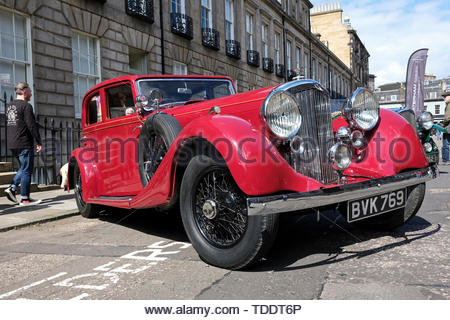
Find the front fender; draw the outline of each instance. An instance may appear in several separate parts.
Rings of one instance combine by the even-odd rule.
[[[379,178],[396,174],[409,169],[423,168],[429,165],[425,155],[421,142],[414,128],[400,115],[388,109],[380,109],[380,120],[377,126],[370,132],[366,134],[368,141],[368,146],[361,154],[360,159],[353,161],[350,167],[343,174],[365,176],[373,178]],[[342,116],[333,121],[333,130],[335,131],[342,126],[349,126]]]
[[[248,122],[238,117],[226,115],[209,115],[193,121],[186,126],[177,138],[180,148],[184,141],[188,141],[194,137],[201,137],[214,146],[225,161],[235,181],[242,191],[248,195],[257,195],[268,194],[284,190],[295,190],[299,192],[320,188],[322,184],[308,177],[299,174],[294,171],[280,154],[270,140],[266,137],[265,132],[255,128]]]
[[[88,199],[96,197],[97,183],[96,177],[99,177],[98,169],[95,161],[84,161],[82,154],[84,150],[83,148],[78,148],[73,150],[70,157],[68,175],[69,173],[69,184],[70,188],[74,188],[75,181],[74,180],[74,167],[78,165],[80,172],[83,185],[83,198],[85,202]]]

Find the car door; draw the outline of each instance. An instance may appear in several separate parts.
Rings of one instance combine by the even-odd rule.
[[[99,142],[99,171],[101,172],[102,180],[99,186],[99,196],[128,196],[137,194],[142,188],[139,175],[137,154],[138,150],[138,136],[141,123],[136,113],[134,102],[135,96],[132,82],[123,81],[102,88],[105,105],[105,119],[102,123],[97,135]]]

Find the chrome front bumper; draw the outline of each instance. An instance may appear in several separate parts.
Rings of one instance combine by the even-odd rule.
[[[420,184],[438,177],[439,171],[438,166],[434,165],[433,166],[402,173],[392,176],[375,179],[351,184],[347,184],[335,187],[308,192],[298,193],[292,193],[259,197],[253,197],[247,198],[247,203],[248,215],[260,215],[289,212],[320,207],[368,197],[375,195],[393,191],[410,186]]]

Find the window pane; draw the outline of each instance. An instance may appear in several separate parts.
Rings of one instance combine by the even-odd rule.
[[[13,26],[13,16],[11,13],[0,10],[0,27],[1,39],[0,37],[1,45],[1,50],[0,54],[1,56],[13,59],[15,58],[14,49]]]
[[[89,62],[89,74],[96,74],[96,68],[95,61],[96,63],[95,50],[94,39],[89,37],[88,40],[88,52],[89,58],[88,56]]]
[[[80,118],[81,116],[81,110],[80,106],[81,102],[81,97],[80,99],[79,93],[78,76],[75,75],[74,78],[74,98],[75,116],[76,118]]]
[[[88,87],[89,89],[96,85],[97,82],[95,78],[89,78],[88,81]]]
[[[25,65],[20,63],[16,63],[15,66],[15,72],[14,77],[15,75],[14,83],[21,81],[25,82],[27,81],[26,76],[26,70]]]
[[[80,58],[80,69],[81,73],[85,73],[86,75],[89,71],[88,62],[88,56],[87,58],[88,52],[88,48],[87,37],[83,36],[80,36],[80,46],[79,50]]]
[[[22,15],[15,14],[15,25],[16,47],[16,59],[24,61],[26,60],[26,50],[27,52],[26,43],[26,22],[25,17],[21,16]]]
[[[207,28],[207,16],[206,9],[202,7],[201,12],[201,18],[202,28]]]

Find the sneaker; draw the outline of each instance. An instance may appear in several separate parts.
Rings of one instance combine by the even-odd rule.
[[[10,187],[8,187],[5,191],[7,199],[11,201],[16,204],[18,203],[18,201],[16,197],[16,192]]]
[[[38,199],[40,200],[36,200],[29,198],[31,199],[24,199],[20,201],[19,205],[22,206],[35,205],[41,203],[42,200]]]

